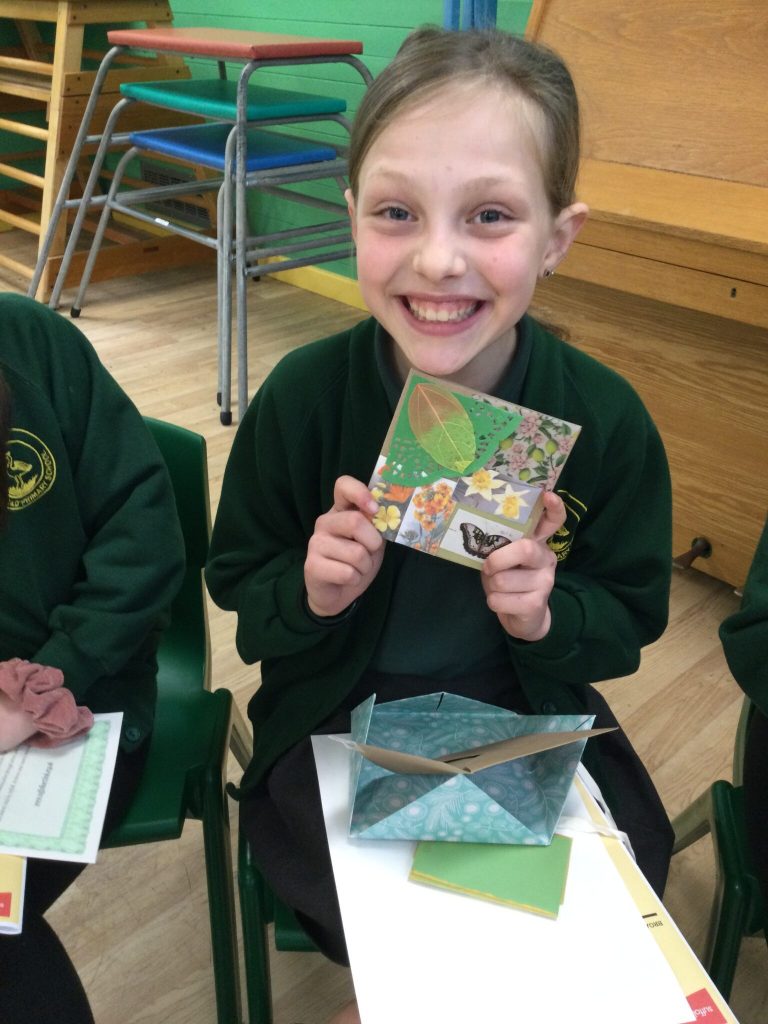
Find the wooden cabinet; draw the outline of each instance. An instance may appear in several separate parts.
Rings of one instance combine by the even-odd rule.
[[[667,447],[673,479],[675,547],[681,553],[702,535],[712,544],[711,557],[695,561],[695,567],[739,587],[743,582],[768,509],[768,69],[768,9],[763,0],[727,4],[714,0],[534,0],[527,35],[552,47],[564,57],[572,72],[582,104],[583,154],[578,196],[590,205],[591,216],[555,278],[541,284],[535,299],[535,311],[571,332],[574,342],[623,374],[637,388],[658,424]]]
[[[0,174],[22,186],[0,192],[0,226],[43,238],[71,149],[102,53],[88,51],[84,44],[85,26],[145,22],[149,24],[170,23],[172,16],[167,0],[0,0],[0,18],[8,20],[4,27],[18,39],[18,45],[5,46],[0,54],[0,129],[19,143],[12,152],[0,154]],[[119,82],[138,79],[149,80],[188,76],[188,72],[179,58],[144,58],[131,56],[116,64],[108,77],[93,130],[99,130],[118,97]],[[0,267],[29,281],[34,267],[4,252],[0,233]],[[64,247],[64,223],[48,259],[48,269],[56,267]],[[44,162],[42,173],[28,168],[28,159],[36,156]],[[135,238],[117,231],[115,239],[129,245]],[[38,297],[47,296],[49,272],[45,274]],[[127,269],[131,263],[127,250],[122,252],[118,261]],[[137,121],[126,121],[125,127],[138,127]],[[52,31],[52,41],[44,42],[45,35]],[[148,127],[145,111],[140,126]],[[110,273],[108,259],[104,271]]]

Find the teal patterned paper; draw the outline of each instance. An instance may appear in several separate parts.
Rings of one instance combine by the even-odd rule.
[[[351,755],[350,836],[368,839],[407,839],[508,844],[549,845],[587,739],[525,757],[467,775],[410,775],[394,773],[372,763],[355,751]],[[522,735],[590,729],[594,715],[521,715],[446,692],[376,705],[375,694],[352,712],[352,741],[432,758]]]

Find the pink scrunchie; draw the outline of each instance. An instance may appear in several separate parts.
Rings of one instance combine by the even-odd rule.
[[[32,717],[38,729],[27,741],[31,746],[49,748],[60,745],[89,730],[93,724],[93,715],[87,707],[77,706],[73,694],[63,686],[64,676],[58,668],[36,664],[19,658],[15,658],[0,663],[0,691]]]

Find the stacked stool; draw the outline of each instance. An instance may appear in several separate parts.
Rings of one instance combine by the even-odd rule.
[[[156,225],[159,219],[137,209],[137,205],[192,192],[217,191],[217,239],[179,225],[161,222],[166,229],[216,249],[218,272],[218,332],[220,417],[224,424],[231,422],[231,273],[235,273],[238,368],[238,406],[241,417],[248,402],[246,280],[278,270],[334,260],[350,253],[351,241],[343,200],[335,203],[284,187],[327,178],[336,181],[342,194],[346,184],[345,148],[284,134],[284,126],[332,121],[349,130],[344,100],[252,85],[250,79],[257,69],[322,63],[349,64],[368,85],[372,76],[356,55],[363,50],[360,42],[218,29],[120,29],[107,34],[113,46],[100,67],[51,219],[48,235],[53,237],[59,218],[66,209],[78,210],[49,303],[56,307],[88,211],[101,208],[102,214],[72,312],[78,315],[111,211]],[[224,79],[126,83],[101,135],[87,135],[102,81],[115,56],[127,47],[215,59],[223,70],[225,60],[244,64],[237,82]],[[322,210],[327,219],[303,227],[249,236],[245,197],[250,187]],[[141,152],[187,161],[216,173],[208,180],[119,192],[124,172],[131,158]],[[128,134],[116,132],[122,110],[135,102],[210,119],[204,124]],[[81,199],[69,199],[69,190],[82,147],[99,144]],[[95,194],[107,153],[117,145],[131,147],[118,164],[107,196]],[[29,291],[34,295],[46,254],[47,235]],[[263,131],[266,126],[281,125],[281,131]],[[256,262],[279,257],[281,262]]]

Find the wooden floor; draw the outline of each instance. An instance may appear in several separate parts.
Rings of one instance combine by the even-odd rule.
[[[77,964],[93,1005],[97,1024],[211,1024],[215,1021],[200,828],[192,822],[179,842],[105,852],[51,911],[50,918]],[[670,815],[677,813],[716,777],[730,777],[730,758],[741,696],[727,670],[717,638],[717,624],[739,603],[729,588],[693,570],[674,576],[671,623],[664,637],[646,651],[637,676],[601,685],[652,774]],[[215,286],[210,265],[93,285],[79,324],[110,370],[144,413],[174,421],[204,434],[208,443],[213,510],[234,428],[220,427],[215,399]],[[360,312],[267,279],[250,287],[250,392],[286,350],[358,321]],[[276,1024],[318,1024],[352,992],[348,972],[327,963],[318,955],[277,954],[273,963]],[[710,844],[707,838],[674,859],[665,902],[694,949],[701,949],[714,880]],[[742,1024],[764,1024],[768,1018],[768,951],[762,938],[745,941],[731,1004]],[[230,687],[243,710],[259,678],[256,670],[241,665],[234,651],[232,618],[211,606],[214,684]],[[2,289],[22,290],[18,281],[0,279]],[[230,777],[238,779],[240,770],[231,758]]]

